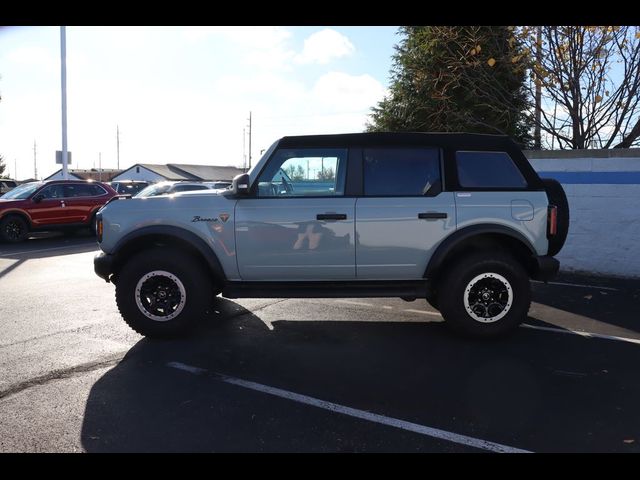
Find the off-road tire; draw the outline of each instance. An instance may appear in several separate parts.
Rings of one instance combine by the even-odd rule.
[[[200,320],[204,317],[213,300],[213,290],[212,281],[208,273],[193,256],[174,248],[157,248],[141,252],[129,259],[119,272],[116,287],[116,303],[125,322],[135,331],[147,337],[160,338],[170,338],[184,335]],[[142,303],[146,297],[138,289],[141,281],[144,288],[146,282],[143,278],[153,274],[153,272],[167,272],[175,281],[166,276],[162,279],[170,284],[172,280],[177,290],[181,284],[184,290],[184,304],[176,309],[179,313],[175,317],[162,321],[153,319],[146,315]],[[177,298],[182,298],[181,291]],[[156,274],[162,276],[166,274]]]
[[[508,254],[496,251],[487,251],[470,254],[461,258],[447,270],[441,279],[438,291],[438,306],[447,326],[456,332],[468,336],[486,338],[499,336],[512,331],[526,319],[531,301],[531,290],[529,277],[525,269],[515,258]],[[501,277],[507,281],[511,290],[512,298],[505,315],[494,321],[481,321],[472,317],[465,305],[465,295],[470,302],[472,281],[482,275],[475,285],[486,277],[492,275]]]

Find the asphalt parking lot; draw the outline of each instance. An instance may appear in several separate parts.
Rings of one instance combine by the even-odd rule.
[[[533,283],[534,300],[527,323],[510,337],[492,341],[476,341],[453,336],[442,325],[440,316],[423,301],[408,303],[398,299],[273,299],[219,300],[217,308],[192,336],[176,341],[148,341],[129,329],[117,313],[112,287],[93,274],[92,259],[97,249],[94,239],[86,236],[40,236],[20,245],[0,246],[0,452],[128,452],[132,451],[301,452],[640,452],[640,318],[638,312],[640,281],[563,274],[554,284]]]

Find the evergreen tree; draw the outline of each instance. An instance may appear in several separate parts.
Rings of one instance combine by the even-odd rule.
[[[371,131],[410,131],[465,132],[507,134],[526,147],[531,143],[531,116],[525,84],[527,63],[520,40],[515,36],[512,27],[498,26],[405,26],[400,29],[402,38],[393,57],[390,92],[373,110],[367,129]]]
[[[6,165],[4,161],[4,159],[2,155],[0,155],[0,178],[5,178],[5,175]]]

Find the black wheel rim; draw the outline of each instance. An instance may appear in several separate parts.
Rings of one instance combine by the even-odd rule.
[[[510,309],[513,303],[513,292],[511,286],[504,276],[494,273],[488,273],[479,275],[469,282],[464,294],[464,301],[465,307],[470,316],[476,320],[483,323],[489,323],[497,321],[504,317]]]
[[[180,280],[171,273],[163,271],[153,271],[143,276],[138,283],[136,287],[135,297],[138,307],[143,314],[149,318],[156,321],[167,321],[172,319],[179,315],[184,307],[186,299],[186,292],[184,286]]]
[[[5,236],[10,240],[18,240],[22,237],[24,233],[24,229],[20,221],[14,220],[10,220],[5,226]]]

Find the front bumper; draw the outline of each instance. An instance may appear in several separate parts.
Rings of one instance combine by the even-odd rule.
[[[560,262],[552,256],[534,256],[534,266],[531,278],[535,280],[547,281],[550,280],[556,276],[559,270]]]
[[[107,282],[110,282],[110,277],[113,272],[112,268],[114,260],[114,258],[112,255],[104,253],[98,253],[94,258],[94,270],[97,275],[102,278]]]

